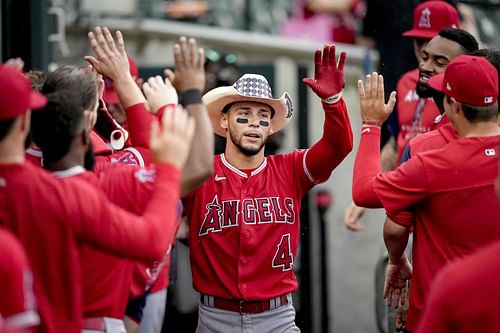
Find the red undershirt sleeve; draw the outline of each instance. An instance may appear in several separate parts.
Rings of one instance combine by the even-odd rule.
[[[356,205],[369,208],[385,208],[389,217],[394,217],[401,212],[412,207],[430,194],[432,190],[425,166],[421,156],[417,156],[411,159],[393,171],[381,173],[380,162],[380,128],[374,127],[364,127],[362,131],[358,152],[356,156],[353,175],[353,200]],[[405,221],[397,221],[404,225]]]
[[[349,119],[345,102],[342,97],[337,103],[333,104],[321,103],[325,112],[325,120],[323,128],[323,135],[307,152],[305,158],[305,171],[312,182],[316,184],[327,181],[335,167],[339,165],[352,149],[353,145],[353,139],[352,130]]]
[[[380,128],[374,127],[364,127],[361,132],[361,136],[359,146],[354,165],[352,190],[353,200],[356,205],[369,208],[379,208],[383,206],[374,190],[373,184],[377,175],[381,172],[380,161]]]
[[[141,147],[149,150],[150,129],[153,117],[147,110],[144,103],[138,103],[131,106],[125,110],[126,115],[127,119],[127,126],[129,133],[129,138],[132,146],[137,147]]]

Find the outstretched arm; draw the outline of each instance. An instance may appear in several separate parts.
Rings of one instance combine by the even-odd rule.
[[[192,38],[180,37],[179,42],[174,47],[174,56],[176,68],[175,74],[168,69],[165,73],[177,90],[179,97],[179,101],[195,120],[196,128],[196,134],[194,137],[187,163],[182,171],[182,185],[181,196],[185,195],[199,186],[212,174],[213,166],[214,139],[213,130],[206,108],[202,102],[201,97],[205,85],[204,54],[204,50],[197,47],[196,40]]]
[[[361,80],[358,81],[358,91],[360,102],[361,115],[363,123],[360,142],[354,165],[353,180],[353,200],[356,205],[369,208],[381,208],[382,204],[376,194],[373,187],[376,177],[381,172],[380,159],[380,133],[381,125],[392,111],[395,103],[395,92],[391,93],[388,103],[385,105],[384,86],[383,77],[374,72],[372,75],[367,75],[366,84],[366,90]]]
[[[107,27],[95,27],[95,33],[89,32],[88,39],[97,57],[88,56],[84,57],[99,73],[109,78],[112,82],[120,101],[121,106],[125,111],[127,115],[127,123],[131,142],[133,146],[149,149],[149,132],[151,127],[152,117],[147,111],[145,107],[146,100],[137,84],[130,74],[129,63],[126,51],[123,37],[120,31],[116,31],[115,39]]]
[[[330,176],[333,170],[347,155],[352,150],[353,142],[352,131],[345,103],[342,97],[342,92],[344,84],[344,74],[343,72],[347,54],[343,51],[340,55],[338,65],[336,58],[336,50],[334,45],[327,45],[321,50],[316,50],[315,55],[315,75],[314,79],[306,78],[302,81],[311,88],[322,100],[322,105],[325,112],[325,122],[323,128],[323,135],[308,151],[305,159],[307,170],[311,179],[315,183],[320,183],[326,181]]]

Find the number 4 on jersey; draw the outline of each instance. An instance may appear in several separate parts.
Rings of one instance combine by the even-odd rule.
[[[279,244],[277,247],[277,250],[274,256],[272,264],[273,268],[279,268],[281,267],[283,271],[287,271],[292,269],[293,263],[293,255],[290,250],[290,234],[283,235]]]

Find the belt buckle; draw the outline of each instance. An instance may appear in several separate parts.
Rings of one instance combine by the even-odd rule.
[[[245,301],[241,300],[239,302],[239,310],[240,314],[243,314],[243,306],[244,302]]]

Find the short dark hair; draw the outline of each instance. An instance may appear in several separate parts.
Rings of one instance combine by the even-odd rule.
[[[479,46],[478,42],[473,35],[466,31],[462,29],[454,28],[446,28],[439,31],[439,36],[458,43],[461,47],[464,53],[469,53],[478,50]]]
[[[32,85],[32,89],[33,89],[40,92],[41,91],[47,77],[47,72],[46,72],[39,70],[30,70],[27,74],[27,75],[31,80]]]
[[[78,92],[66,90],[61,90],[47,94],[47,103],[44,108],[36,112],[32,113],[32,139],[41,149],[45,160],[49,162],[56,162],[63,158],[69,151],[72,141],[79,132],[84,113],[84,109],[79,103]]]
[[[16,119],[8,119],[4,120],[0,120],[0,141],[4,139],[8,134],[9,133],[12,126]]]
[[[461,102],[457,100],[461,105],[465,118],[471,123],[488,122],[493,120],[497,117],[498,113],[498,102],[492,105],[488,106],[480,106],[472,105],[465,103]],[[449,104],[451,98],[450,96],[445,96]]]
[[[74,66],[65,65],[58,68],[54,71],[47,74],[45,82],[42,88],[42,92],[46,94],[61,90],[69,90],[77,93],[75,96],[83,109],[88,110],[92,109],[95,105],[97,97],[97,77],[95,73],[81,70]]]

